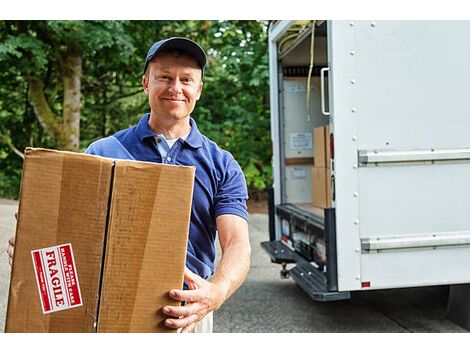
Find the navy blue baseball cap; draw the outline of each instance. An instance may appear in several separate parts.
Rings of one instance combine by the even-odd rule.
[[[201,69],[203,73],[207,60],[206,55],[204,51],[198,44],[191,40],[186,38],[180,37],[172,37],[154,43],[150,48],[147,54],[144,67],[144,75],[145,73],[149,62],[159,53],[165,50],[170,49],[179,49],[184,51],[195,58]]]

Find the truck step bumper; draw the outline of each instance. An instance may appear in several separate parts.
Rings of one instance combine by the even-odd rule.
[[[284,264],[296,264],[296,266],[289,270],[290,276],[313,300],[320,301],[325,301],[344,300],[350,298],[350,292],[348,291],[341,292],[335,291],[328,291],[326,279],[325,275],[301,256],[280,241],[272,241],[270,242],[262,242],[261,245],[264,250],[268,253],[273,263]]]
[[[302,263],[298,263],[295,267],[290,270],[290,275],[295,282],[314,300],[319,301],[330,301],[350,299],[350,291],[345,291],[341,292],[335,291],[328,291],[324,275],[316,268],[306,261]]]
[[[285,263],[289,264],[290,263],[295,263],[297,262],[296,258],[297,254],[284,244],[280,241],[268,241],[261,243],[262,248],[267,252],[270,257],[272,262],[280,264]]]

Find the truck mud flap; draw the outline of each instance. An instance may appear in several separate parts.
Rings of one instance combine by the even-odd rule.
[[[470,332],[470,284],[461,284],[459,285],[451,285],[450,287],[447,310],[445,316],[449,320]]]
[[[325,275],[301,256],[280,241],[270,241],[261,243],[262,248],[268,253],[273,263],[284,264],[296,264],[296,266],[289,270],[290,277],[314,300],[319,301],[325,301],[344,300],[350,298],[350,292],[328,291],[327,281]]]

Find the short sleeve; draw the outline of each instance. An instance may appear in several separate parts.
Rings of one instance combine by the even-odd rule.
[[[248,216],[247,206],[246,204],[248,197],[246,182],[243,172],[240,166],[232,157],[228,163],[223,177],[219,183],[217,190],[217,193],[214,198],[215,213],[215,217],[225,214],[230,214],[239,216],[247,220]]]

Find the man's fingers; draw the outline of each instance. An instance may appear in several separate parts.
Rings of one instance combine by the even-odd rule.
[[[15,245],[15,236],[11,236],[8,240],[9,244],[13,246]]]
[[[169,291],[169,294],[171,298],[179,301],[185,302],[184,301],[188,302],[192,302],[200,300],[200,296],[198,292],[198,290],[178,290],[174,289]]]
[[[184,317],[192,315],[196,313],[201,310],[202,307],[203,306],[197,303],[191,303],[184,306],[166,306],[162,308],[162,312],[167,315],[174,317]]]
[[[174,319],[170,318],[165,320],[165,326],[175,329],[182,328],[184,328],[199,321],[199,317],[195,314],[194,314],[184,318],[178,319]]]
[[[7,250],[8,255],[11,259],[13,257],[13,253],[14,251],[13,247],[9,246]]]
[[[196,284],[196,285],[201,282],[202,278],[196,274],[191,271],[190,269],[185,266],[184,273],[184,279],[187,281],[189,285],[192,283]]]
[[[196,325],[196,323],[193,323],[189,325],[184,328],[181,332],[182,333],[189,333],[193,331]]]
[[[185,278],[186,282],[188,286],[189,290],[196,290],[198,288],[196,284],[191,280],[189,280]]]
[[[18,212],[15,212],[15,219],[18,220]]]

